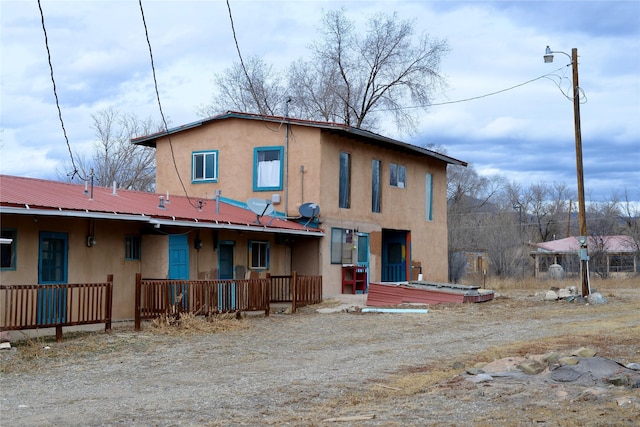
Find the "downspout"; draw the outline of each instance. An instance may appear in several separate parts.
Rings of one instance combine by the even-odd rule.
[[[285,135],[285,144],[284,175],[284,196],[285,212],[285,216],[288,216],[288,159],[289,137],[290,126],[289,121],[289,103],[291,102],[291,98],[289,97],[286,102],[285,107],[285,116],[286,120]]]

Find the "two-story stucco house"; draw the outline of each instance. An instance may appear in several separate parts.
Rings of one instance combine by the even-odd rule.
[[[264,199],[278,216],[324,230],[324,237],[317,239],[292,238],[277,242],[284,247],[286,261],[279,267],[304,274],[323,275],[324,295],[355,291],[349,287],[353,266],[359,266],[366,274],[366,281],[404,281],[411,277],[413,263],[419,263],[425,280],[443,282],[447,280],[447,239],[446,168],[450,164],[467,166],[465,162],[419,147],[345,125],[234,112],[224,114],[131,140],[135,143],[156,148],[156,191],[160,193],[181,194],[206,200],[221,196],[224,201],[245,206],[249,199]],[[273,271],[272,274],[289,274],[291,271]]]

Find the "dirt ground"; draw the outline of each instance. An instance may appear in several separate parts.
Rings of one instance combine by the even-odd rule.
[[[476,369],[514,366],[520,360],[554,352],[563,357],[582,347],[594,349],[598,356],[621,364],[640,363],[640,286],[600,291],[608,302],[596,305],[562,301],[543,302],[541,293],[502,290],[494,301],[478,304],[454,304],[431,306],[427,314],[383,314],[342,311],[326,314],[317,312],[318,307],[307,307],[294,314],[282,314],[238,320],[226,319],[200,329],[197,321],[187,328],[155,328],[148,322],[138,334],[128,324],[117,327],[110,333],[66,334],[62,344],[40,338],[14,344],[14,349],[0,351],[0,426],[255,426],[272,425],[319,426],[333,425],[348,426],[640,426],[640,390],[634,382],[614,386],[593,373],[588,381],[553,381],[548,370],[535,375],[499,375],[494,368],[491,381],[477,382]],[[337,306],[337,301],[326,301],[321,307]]]

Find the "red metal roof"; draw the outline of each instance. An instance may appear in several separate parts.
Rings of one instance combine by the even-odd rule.
[[[320,236],[324,235],[323,230],[305,227],[297,222],[264,215],[257,224],[257,216],[252,211],[220,201],[219,206],[219,213],[216,213],[216,200],[172,195],[164,203],[164,209],[160,207],[160,194],[118,189],[100,187],[88,188],[86,193],[84,185],[21,177],[0,175],[0,212],[24,213],[22,214],[41,212],[48,215],[79,216],[111,215],[112,219],[139,220],[156,223],[197,226],[211,228],[248,228],[262,231]],[[199,210],[199,201],[203,202]]]
[[[616,236],[592,236],[588,237],[587,244],[589,249],[598,248],[608,252],[615,253],[634,252],[637,250],[634,246],[632,238],[628,236],[614,235]],[[570,237],[562,239],[532,244],[541,252],[562,253],[574,253],[578,251],[580,247],[577,237]]]

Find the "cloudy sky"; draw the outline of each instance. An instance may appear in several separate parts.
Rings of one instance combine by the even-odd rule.
[[[447,40],[451,50],[443,60],[442,69],[449,86],[422,117],[418,135],[402,135],[393,127],[378,129],[379,133],[419,145],[432,144],[444,146],[450,156],[469,162],[483,175],[497,174],[525,186],[534,183],[565,183],[574,190],[576,186],[573,103],[562,94],[571,92],[571,59],[557,53],[552,64],[543,63],[544,47],[570,54],[572,48],[578,48],[580,86],[583,92],[581,114],[586,200],[600,201],[626,190],[633,200],[640,201],[640,1],[593,2],[508,1],[318,1],[230,0],[238,41],[244,58],[257,55],[282,71],[294,60],[309,56],[307,47],[316,37],[321,13],[344,6],[349,16],[359,21],[376,12],[397,12],[399,19],[414,19],[416,30]],[[67,1],[41,0],[57,91],[66,132],[73,152],[90,153],[94,141],[91,115],[108,107],[160,121],[148,51],[138,1]],[[69,156],[55,103],[38,1],[1,1],[0,171],[4,174],[56,179],[69,163]],[[173,127],[199,119],[196,109],[210,101],[214,88],[211,78],[238,61],[225,0],[194,1],[144,0],[143,6],[153,52],[163,110]]]

